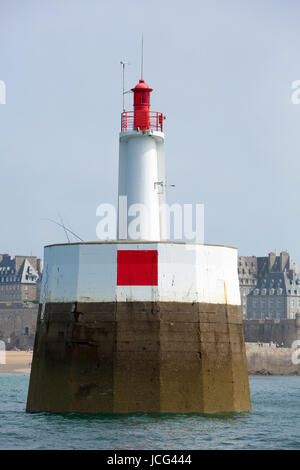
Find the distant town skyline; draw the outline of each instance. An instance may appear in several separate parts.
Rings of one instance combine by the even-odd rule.
[[[178,1],[106,2],[73,0],[41,2],[34,0],[9,2],[0,0],[0,79],[6,85],[6,101],[0,107],[0,165],[2,201],[0,207],[1,232],[0,253],[43,256],[43,245],[66,242],[64,230],[45,219],[63,220],[68,227],[86,241],[96,240],[96,209],[100,203],[117,204],[118,136],[122,106],[122,71],[120,60],[130,61],[125,78],[126,90],[135,85],[140,75],[140,39],[144,32],[144,78],[154,90],[152,94],[153,109],[165,113],[167,180],[175,188],[168,188],[167,197],[169,203],[203,203],[205,207],[205,242],[236,246],[242,256],[263,256],[270,251],[288,250],[295,262],[300,265],[299,221],[298,217],[300,153],[299,135],[300,106],[292,103],[292,84],[300,79],[299,54],[300,5],[296,0],[251,2],[205,0],[183,3]],[[131,94],[126,96],[126,108],[131,110]]]

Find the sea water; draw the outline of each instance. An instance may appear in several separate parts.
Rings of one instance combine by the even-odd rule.
[[[25,410],[29,380],[29,376],[15,375],[0,375],[0,449],[99,449],[120,450],[147,449],[151,450],[214,449],[300,449],[300,376],[286,377],[280,376],[250,377],[252,411],[245,413],[232,413],[213,415],[189,414],[147,414],[143,413],[123,415],[100,414],[96,415],[78,414],[53,414],[47,413],[27,414]]]

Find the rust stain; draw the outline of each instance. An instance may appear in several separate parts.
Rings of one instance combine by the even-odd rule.
[[[227,306],[228,301],[227,303],[227,295],[226,284],[224,280],[224,293],[225,303]]]

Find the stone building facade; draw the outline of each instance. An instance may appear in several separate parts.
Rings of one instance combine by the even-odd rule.
[[[32,349],[34,342],[36,328],[36,324],[38,312],[38,305],[29,302],[25,304],[22,302],[0,302],[0,341],[5,341],[5,348],[8,350],[16,348],[24,350],[25,349]]]
[[[273,343],[283,345],[288,348],[290,348],[295,340],[300,340],[300,315],[298,312],[295,319],[260,319],[244,320],[243,324],[245,340],[247,342]]]
[[[238,270],[239,280],[241,299],[241,303],[243,318],[247,318],[247,297],[251,290],[256,286],[257,282],[257,257],[253,256],[238,256]]]
[[[17,256],[13,257],[8,254],[0,254],[0,302],[14,302],[35,301],[39,299],[40,288],[42,273],[42,261],[36,257],[32,256]]]
[[[278,257],[274,252],[269,253],[269,257],[240,257],[238,266],[244,319],[295,319],[296,312],[300,312],[300,275],[299,270],[287,251],[282,251]],[[253,283],[251,288],[246,288]]]

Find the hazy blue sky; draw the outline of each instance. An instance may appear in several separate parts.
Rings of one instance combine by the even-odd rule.
[[[291,104],[291,83],[300,78],[300,3],[296,0],[218,0],[154,1],[82,0],[0,0],[0,77],[7,85],[7,105],[0,105],[0,195],[0,252],[42,255],[42,245],[65,241],[63,230],[42,218],[58,218],[57,213],[61,213],[66,224],[87,241],[96,239],[96,208],[102,202],[117,202],[118,136],[122,103],[121,90],[122,80],[120,59],[129,59],[132,64],[127,71],[127,87],[134,86],[139,78],[140,60],[140,37],[143,30],[145,47],[144,73],[146,81],[153,87],[152,108],[166,113],[166,150],[168,182],[177,185],[168,191],[168,202],[205,203],[205,242],[235,245],[243,255],[263,255],[271,250],[288,249],[300,265],[300,177],[300,105]]]

